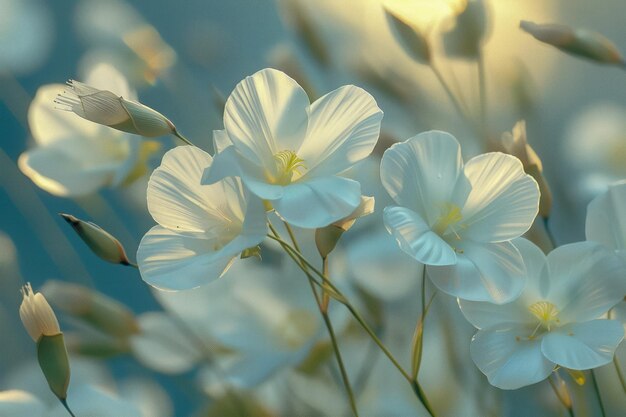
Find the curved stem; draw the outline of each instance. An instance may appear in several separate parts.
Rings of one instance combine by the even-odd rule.
[[[76,417],[75,415],[69,407],[66,399],[60,399],[60,401],[66,410],[67,410],[71,417]]]
[[[602,417],[606,417],[606,411],[604,405],[599,388],[599,387],[595,373],[595,372],[592,368],[591,373],[593,386],[595,394],[596,394],[599,405],[601,412]]]
[[[188,145],[193,146],[195,146],[192,142],[185,137],[175,128],[174,129],[172,133],[174,135],[178,138],[184,142]]]

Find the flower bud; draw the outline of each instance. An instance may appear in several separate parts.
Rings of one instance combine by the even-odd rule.
[[[450,56],[467,59],[475,59],[479,57],[480,53],[480,49],[486,37],[488,31],[487,8],[484,0],[467,0],[464,9],[457,14],[454,28],[443,35],[443,43],[447,54]]]
[[[510,154],[518,158],[522,162],[525,172],[533,177],[537,182],[539,186],[541,196],[539,210],[539,216],[546,218],[549,216],[552,205],[552,195],[548,184],[543,174],[543,169],[541,160],[531,146],[527,143],[526,126],[525,121],[519,121],[514,127],[511,133],[505,132],[502,136],[501,143],[506,153]]]
[[[158,112],[140,103],[128,100],[116,95],[110,91],[97,89],[77,81],[71,80],[67,82],[70,88],[58,96],[55,103],[62,106],[62,110],[71,111],[84,119],[122,131],[147,137],[156,137],[173,133],[176,129],[172,122]]]
[[[431,59],[431,52],[430,45],[424,34],[417,29],[413,27],[400,16],[389,9],[385,7],[385,12],[388,21],[397,40],[406,52],[416,61],[423,64],[429,64]]]
[[[139,326],[133,313],[124,305],[98,292],[76,284],[59,281],[50,281],[45,284],[43,290],[52,305],[66,313],[80,319],[95,328],[109,335],[121,338],[125,338],[139,332]]]
[[[37,343],[37,352],[39,364],[52,392],[63,401],[67,396],[67,390],[70,378],[70,371],[69,362],[63,336],[60,330],[58,321],[51,307],[41,293],[33,293],[32,286],[28,284],[22,288],[23,300],[19,310],[21,320],[32,339]]]
[[[318,251],[322,258],[326,258],[334,249],[339,240],[345,231],[349,230],[358,218],[368,215],[374,212],[375,201],[374,197],[365,196],[361,196],[361,201],[358,207],[349,215],[325,227],[316,229],[315,240]]]
[[[60,215],[69,223],[83,241],[88,245],[92,252],[104,260],[115,264],[132,265],[128,258],[122,245],[117,239],[95,224],[90,222],[83,221],[71,215],[61,213]]]
[[[553,46],[567,53],[574,55],[583,57],[600,63],[620,65],[621,66],[625,65],[625,61],[617,47],[607,38],[598,33],[580,29],[575,29],[564,25],[554,24],[538,24],[527,21],[520,21],[520,28],[530,34],[538,40]]]

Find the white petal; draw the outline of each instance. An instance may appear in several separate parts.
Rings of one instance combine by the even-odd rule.
[[[417,212],[430,226],[436,222],[442,205],[448,203],[453,203],[461,206],[465,198],[463,188],[459,189],[457,199],[451,200],[458,182],[463,184],[462,171],[463,166],[459,142],[449,133],[437,131],[430,131],[415,136],[402,143],[395,144],[385,151],[381,163],[381,179],[385,188],[390,195],[398,204],[409,208]]]
[[[235,250],[215,250],[216,240],[197,237],[183,236],[161,226],[154,226],[141,240],[137,254],[137,260],[140,272],[143,280],[154,287],[169,290],[181,290],[193,288],[203,285],[217,279],[226,271],[234,257],[246,247]]]
[[[378,139],[383,112],[379,109],[373,97],[361,88],[350,85],[339,88],[329,93],[315,101],[311,106],[307,136],[300,149],[296,153],[304,160],[308,169],[304,177],[335,175],[349,168],[357,162],[367,157],[372,151]]]
[[[586,236],[587,240],[599,242],[610,248],[617,250],[626,250],[626,216],[623,215],[626,213],[626,182],[610,185],[607,191],[600,195],[590,202],[587,209],[586,226]]]
[[[108,63],[103,62],[99,62],[90,69],[84,83],[92,87],[102,90],[107,90],[117,95],[129,100],[136,100],[136,96],[135,92],[131,90],[127,80],[122,73],[113,66]]]
[[[67,152],[67,148],[84,145],[80,139],[71,139],[69,140],[61,140],[47,146],[35,148],[22,154],[18,161],[18,165],[22,172],[32,180],[36,185],[52,194],[59,196],[78,196],[91,194],[112,183],[119,165],[113,162],[92,166],[86,166]]]
[[[235,176],[240,177],[243,183],[256,195],[263,199],[277,199],[283,196],[283,186],[271,184],[266,180],[263,169],[242,157],[238,152],[234,146],[229,146],[215,156],[211,165],[205,169],[200,183],[208,185],[212,184],[225,178]]]
[[[548,377],[554,368],[554,364],[545,357],[541,350],[541,344],[539,340],[527,340],[522,337],[529,334],[533,330],[523,326],[511,327],[503,326],[480,331],[473,337],[470,347],[470,352],[472,359],[477,366],[488,378],[491,384],[502,389],[516,389],[539,382]]]
[[[499,304],[510,302],[519,296],[524,288],[526,272],[523,260],[519,252],[511,242],[506,242],[487,244],[468,241],[462,241],[457,248],[457,264],[447,266],[427,266],[427,273],[434,284],[443,291],[451,295],[472,301],[487,301]]]
[[[305,228],[317,228],[326,226],[349,215],[361,202],[361,188],[358,182],[345,178],[333,176],[331,177],[319,177],[300,183],[294,183],[284,187],[282,197],[276,200],[272,200],[272,204],[278,214],[289,223],[295,226]]]
[[[541,347],[544,355],[552,361],[564,367],[577,370],[592,369],[606,364],[612,361],[615,350],[623,338],[624,332],[622,324],[615,320],[605,320],[601,319],[582,323],[574,323],[555,329],[542,337]]]
[[[245,206],[241,187],[236,179],[230,178],[211,185],[201,185],[200,181],[205,168],[211,164],[211,156],[198,148],[190,146],[181,146],[168,151],[164,156],[161,164],[153,173],[149,181],[147,195],[148,208],[152,216],[160,225],[180,233],[206,233],[212,236],[223,233],[226,225],[231,222],[241,224],[243,220],[243,210]]]
[[[26,416],[33,417],[43,417],[46,409],[42,401],[29,392],[20,390],[10,390],[6,391],[0,391],[0,414],[4,417],[22,417]]]
[[[612,251],[598,243],[588,242],[579,242],[558,247],[547,256],[547,266],[544,274],[545,290],[546,299],[556,305],[560,312],[559,317],[563,323],[587,321],[598,318],[623,299],[626,292],[626,281],[623,276],[626,269],[623,261]]]
[[[226,130],[213,130],[213,147],[216,154],[226,149],[227,147],[232,145],[232,142]]]
[[[394,206],[384,208],[383,217],[386,229],[395,237],[398,244],[403,251],[421,263],[429,265],[451,265],[456,263],[457,258],[455,253],[448,243],[447,243],[431,230],[419,214],[407,208]]]
[[[164,373],[173,374],[185,372],[193,368],[201,359],[203,354],[196,347],[194,337],[199,339],[199,335],[191,335],[181,328],[181,324],[164,313],[151,312],[140,315],[138,319],[141,332],[130,340],[132,350],[136,358],[147,367]]]
[[[495,326],[502,325],[524,324],[529,322],[529,310],[523,305],[514,301],[506,304],[496,304],[489,302],[481,302],[458,299],[458,303],[461,310],[466,319],[474,326],[479,329],[483,329]]]
[[[477,241],[488,242],[499,242],[509,240],[520,236],[528,230],[537,214],[539,203],[539,189],[535,180],[524,172],[521,162],[516,158],[510,155],[495,152],[480,155],[467,162],[464,169],[465,175],[471,184],[472,189],[463,208],[463,222],[467,227],[463,235]]]
[[[234,145],[243,156],[251,161],[265,161],[273,164],[273,154],[283,150],[295,150],[299,149],[306,134],[308,119],[309,100],[304,90],[292,79],[283,72],[272,69],[264,69],[245,79],[237,85],[225,104],[224,115],[224,125]]]
[[[95,136],[102,128],[98,125],[81,118],[72,112],[68,111],[64,111],[56,108],[54,101],[63,90],[68,87],[61,84],[52,84],[40,87],[30,105],[28,112],[28,122],[31,133],[36,142],[41,145],[52,143],[60,139],[81,135],[87,137]]]

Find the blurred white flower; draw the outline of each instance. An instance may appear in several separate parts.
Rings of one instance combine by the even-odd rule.
[[[86,121],[69,112],[54,108],[54,101],[64,88],[60,85],[46,85],[39,89],[29,109],[28,116],[30,130],[37,146],[21,155],[18,162],[20,169],[38,186],[54,195],[63,196],[78,196],[93,193],[106,186],[114,187],[135,179],[146,171],[146,159],[159,147],[156,143],[142,140],[137,137]],[[128,97],[135,95],[129,89],[125,79],[111,66],[103,64],[94,68],[87,78],[90,84],[111,90]]]
[[[0,17],[0,72],[9,72],[17,75],[30,72],[41,66],[47,59],[55,36],[52,16],[46,2],[35,0],[0,0],[0,9],[2,13]]]
[[[304,90],[292,79],[282,72],[272,69],[263,69],[238,84],[226,103],[224,114],[225,131],[216,132],[216,140],[222,150],[216,154],[214,163],[205,173],[202,183],[209,184],[228,176],[239,176],[244,184],[256,195],[268,201],[283,219],[296,226],[308,228],[323,227],[348,215],[360,204],[361,188],[359,183],[339,175],[370,154],[378,139],[382,113],[372,96],[356,86],[344,86],[327,94],[311,104]]]
[[[27,391],[17,390],[8,390],[6,391],[0,391],[0,414],[4,417],[22,417],[26,416],[33,417],[44,417],[46,408],[44,404],[35,396]]]
[[[626,181],[622,181],[609,186],[606,192],[598,196],[588,204],[585,228],[586,236],[586,240],[602,243],[607,247],[616,251],[626,259]]]
[[[524,239],[517,239],[516,244],[523,256],[528,269],[527,285],[519,298],[512,303],[501,305],[482,302],[459,301],[463,314],[479,330],[474,337],[470,347],[472,359],[493,385],[503,389],[515,389],[541,381],[549,376],[556,365],[575,370],[592,369],[609,363],[624,335],[621,323],[615,320],[600,319],[608,310],[621,301],[626,293],[625,266],[622,260],[611,251],[596,243],[590,242],[579,242],[559,247],[546,256],[538,247]]]
[[[198,148],[191,146],[181,146],[169,151],[164,155],[161,165],[153,172],[148,185],[148,210],[158,224],[145,234],[138,248],[137,260],[142,279],[156,288],[175,290],[194,288],[217,279],[226,271],[236,256],[246,249],[256,246],[264,239],[267,233],[266,216],[262,201],[246,191],[238,178],[227,178],[211,185],[201,185],[200,181],[203,171],[212,164],[211,156]]]
[[[432,131],[423,133],[391,147],[384,153],[381,164],[381,179],[389,194],[400,205],[386,207],[383,215],[386,228],[396,239],[402,250],[425,265],[428,276],[439,289],[453,296],[476,301],[507,302],[517,297],[524,286],[525,267],[520,254],[510,240],[520,236],[529,229],[538,211],[539,191],[536,181],[524,172],[521,162],[517,158],[501,153],[489,153],[477,156],[463,165],[459,142],[446,132]]]

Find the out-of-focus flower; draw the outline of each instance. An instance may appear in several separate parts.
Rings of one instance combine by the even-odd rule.
[[[94,254],[107,261],[115,264],[130,265],[129,261],[124,248],[118,240],[103,229],[91,222],[85,222],[71,215],[60,213],[61,217],[69,223],[79,236],[87,245],[91,249]]]
[[[0,391],[0,414],[5,417],[22,417],[26,416],[33,417],[44,417],[46,408],[44,404],[35,396],[27,391],[17,390],[9,390],[7,391]]]
[[[32,339],[36,342],[39,364],[52,392],[62,401],[66,400],[70,377],[70,367],[64,340],[56,316],[44,296],[40,293],[33,293],[32,286],[28,284],[22,288],[23,300],[19,310],[21,320]]]
[[[40,88],[29,109],[28,116],[30,130],[37,146],[21,155],[18,162],[20,169],[41,188],[55,195],[62,196],[76,196],[89,194],[107,186],[118,186],[132,181],[147,172],[146,162],[150,155],[158,149],[158,144],[148,141],[83,120],[74,114],[56,109],[53,102],[63,88],[61,85],[48,85]],[[87,78],[90,84],[116,91],[126,96],[132,95],[124,78],[112,67],[104,64],[94,68]]]
[[[361,203],[361,188],[358,182],[339,176],[343,172],[370,154],[378,139],[382,114],[375,101],[366,91],[354,86],[344,86],[327,94],[311,104],[304,90],[291,78],[278,70],[264,69],[239,83],[227,101],[224,114],[225,131],[215,133],[230,145],[216,154],[214,162],[205,172],[202,182],[208,185],[226,177],[239,176],[252,193],[269,202],[283,219],[296,226],[307,228],[323,227],[347,216]]]
[[[69,90],[65,90],[54,102],[62,107],[61,110],[68,110],[87,120],[122,131],[146,137],[156,137],[174,133],[175,129],[173,123],[160,113],[138,102],[126,99],[107,90],[101,90],[74,80],[68,81]]]
[[[16,74],[28,73],[39,67],[48,57],[55,36],[52,17],[46,2],[35,0],[0,0],[0,8],[3,12],[0,21],[0,68],[4,71]]]
[[[623,181],[609,186],[606,192],[598,196],[588,204],[585,228],[586,240],[598,242],[615,251],[626,259],[626,182]]]
[[[466,0],[464,5],[457,12],[455,18],[454,27],[443,35],[444,48],[449,56],[467,59],[476,59],[480,57],[482,46],[486,39],[490,28],[488,18],[488,6],[486,0]]]
[[[501,138],[501,144],[505,152],[516,157],[521,161],[526,173],[530,175],[537,181],[541,195],[539,209],[539,215],[545,218],[549,216],[552,205],[552,194],[548,184],[543,174],[543,168],[541,160],[532,147],[528,144],[526,132],[526,125],[525,121],[519,121],[514,126],[512,132],[504,132]]]
[[[417,61],[424,64],[428,64],[431,60],[431,46],[427,34],[412,26],[400,15],[391,10],[386,8],[386,14],[395,35],[399,43],[410,56]]]
[[[153,287],[174,290],[188,289],[211,282],[222,275],[241,252],[260,243],[267,234],[266,216],[262,201],[246,191],[238,178],[227,178],[211,185],[201,185],[200,180],[205,169],[214,162],[210,155],[196,147],[182,146],[169,151],[164,155],[161,165],[153,172],[148,185],[148,210],[158,224],[144,236],[139,246],[137,259],[142,278]]]
[[[609,184],[626,178],[626,165],[624,161],[626,157],[626,108],[620,105],[609,103],[595,103],[574,116],[566,131],[562,148],[564,158],[567,162],[564,166],[574,168],[565,171],[568,179],[565,183],[571,187],[571,192],[581,201],[587,202],[600,193],[604,191]]]
[[[528,269],[527,285],[519,298],[513,302],[502,305],[480,302],[459,301],[462,312],[471,323],[479,329],[473,339],[470,347],[472,359],[493,385],[503,389],[515,389],[541,381],[549,376],[556,365],[575,370],[592,369],[609,363],[624,334],[621,322],[599,318],[622,300],[626,291],[626,282],[623,278],[625,263],[611,251],[594,242],[580,242],[559,247],[546,256],[538,247],[523,239],[518,239],[516,244],[523,256]]]
[[[538,211],[539,191],[536,181],[524,172],[522,165],[517,158],[497,152],[480,155],[463,164],[459,144],[454,137],[444,132],[433,131],[420,134],[386,150],[381,163],[381,179],[389,194],[400,205],[385,207],[384,222],[389,233],[393,234],[402,250],[425,265],[428,276],[437,287],[448,294],[465,299],[503,303],[513,300],[519,295],[524,285],[525,268],[521,256],[510,240],[520,236],[529,229]]]
[[[609,39],[598,33],[581,29],[576,29],[565,25],[557,24],[538,24],[528,21],[520,21],[520,28],[530,34],[538,40],[553,46],[564,52],[589,59],[597,62],[622,66],[626,65],[623,57],[618,49]]]

